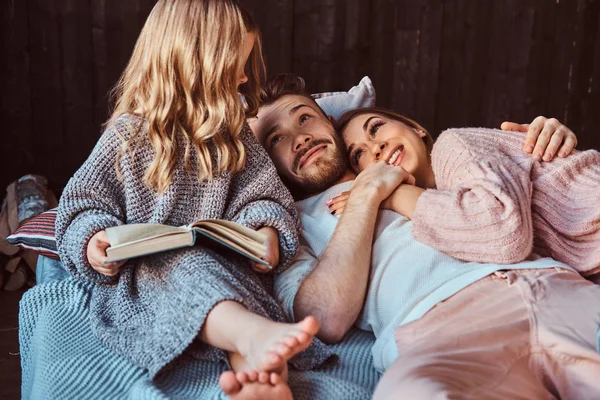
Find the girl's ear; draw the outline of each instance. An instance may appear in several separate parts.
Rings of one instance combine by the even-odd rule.
[[[420,129],[415,129],[415,131],[418,135],[420,138],[424,138],[428,135],[427,134],[424,130]]]

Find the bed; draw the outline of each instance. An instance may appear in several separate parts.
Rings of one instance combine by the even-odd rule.
[[[33,399],[59,398],[64,399],[192,399],[226,399],[218,385],[218,377],[225,369],[225,365],[209,363],[182,355],[154,380],[150,379],[147,372],[104,347],[96,339],[88,326],[90,286],[67,275],[60,262],[44,257],[39,258],[37,272],[38,285],[26,292],[20,304],[19,319],[20,328],[19,332],[22,372],[22,398]],[[296,399],[369,399],[381,375],[372,366],[371,347],[374,341],[373,334],[355,329],[350,332],[340,344],[332,346],[339,359],[316,370],[304,372],[290,370],[289,382]]]

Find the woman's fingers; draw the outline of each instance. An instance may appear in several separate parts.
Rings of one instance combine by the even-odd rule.
[[[341,215],[342,211],[345,207],[346,203],[346,201],[342,201],[338,202],[329,206],[329,210],[332,215]]]
[[[326,204],[329,205],[339,201],[346,200],[348,199],[350,192],[351,191],[345,191],[347,192],[343,192],[328,200],[327,200]]]
[[[328,200],[326,203],[332,215],[340,215],[345,207],[350,194],[350,192],[346,191]]]

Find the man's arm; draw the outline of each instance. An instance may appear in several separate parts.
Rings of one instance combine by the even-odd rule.
[[[340,341],[356,320],[363,306],[369,276],[374,228],[380,202],[373,193],[353,193],[348,201],[345,213],[341,217],[329,243],[319,259],[314,271],[306,278],[294,300],[294,312],[296,321],[310,315],[316,316],[320,324],[320,330],[317,336],[326,343],[334,343]]]
[[[328,245],[321,255],[316,266],[302,284],[294,300],[294,313],[296,321],[312,314],[318,319],[321,327],[318,336],[323,342],[332,343],[340,341],[354,323],[362,309],[368,284],[374,228],[380,203],[401,183],[413,178],[400,167],[391,166],[384,163],[377,163],[365,170],[355,181],[343,215],[340,219]]]

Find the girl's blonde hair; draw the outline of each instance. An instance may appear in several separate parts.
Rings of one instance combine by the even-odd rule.
[[[258,27],[247,12],[241,8],[236,0],[160,0],[154,7],[145,24],[135,46],[131,59],[112,93],[116,104],[107,125],[126,113],[141,116],[147,125],[149,140],[156,153],[155,159],[146,172],[145,183],[159,193],[164,193],[170,185],[179,157],[183,156],[185,170],[190,172],[192,147],[196,149],[199,180],[209,180],[226,171],[234,173],[244,168],[246,159],[245,147],[239,138],[246,117],[257,114],[260,87],[265,75],[265,69]],[[256,38],[246,71],[249,81],[240,86],[238,94],[238,68],[242,68],[245,33],[252,33]],[[142,130],[140,125],[122,145],[116,164]],[[246,111],[241,103],[239,93],[245,97]],[[182,140],[185,144],[183,155],[178,152]]]

